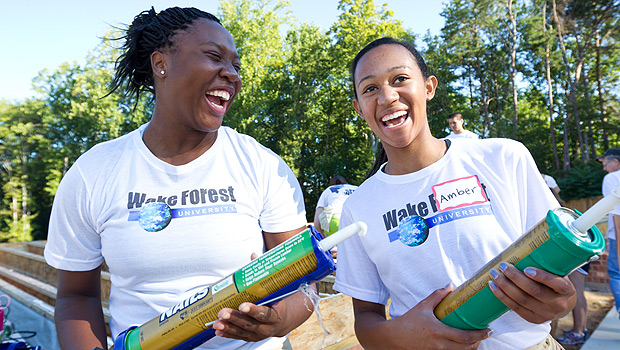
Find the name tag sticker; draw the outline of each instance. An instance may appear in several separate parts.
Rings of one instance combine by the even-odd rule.
[[[460,178],[448,181],[432,186],[434,196],[438,209],[442,211],[484,203],[488,201],[480,182],[476,175]]]

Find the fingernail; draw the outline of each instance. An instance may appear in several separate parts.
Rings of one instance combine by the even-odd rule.
[[[444,285],[444,289],[450,288],[449,287],[453,284],[452,283],[448,283],[445,287]]]
[[[494,269],[490,269],[489,272],[491,275],[493,279],[495,279],[499,276],[498,272]]]
[[[493,329],[490,329],[488,332],[488,337],[491,337],[494,333]]]
[[[491,289],[493,290],[497,290],[498,287],[497,286],[494,281],[490,281],[488,282]]]
[[[507,265],[505,262],[501,262],[499,265],[500,270],[503,272],[507,269],[508,266]]]
[[[532,277],[534,277],[536,274],[536,270],[535,270],[532,268],[528,267],[524,269],[524,273],[529,276]]]
[[[242,313],[247,313],[251,310],[250,309],[249,305],[244,303],[239,306],[239,311],[244,312]]]

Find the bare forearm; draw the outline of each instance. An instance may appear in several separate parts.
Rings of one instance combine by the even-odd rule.
[[[74,297],[64,297],[57,300],[55,308],[55,320],[60,347],[64,350],[78,350],[91,349],[98,347],[105,349],[107,348],[107,337],[104,318],[100,299],[93,297],[72,296]]]
[[[397,324],[390,325],[389,323],[394,323],[387,320],[379,314],[371,312],[363,312],[356,315],[355,326],[355,332],[360,343],[366,350],[379,349],[400,349],[396,344],[389,343],[393,339],[401,339]],[[401,331],[406,332],[406,330]]]
[[[312,314],[314,307],[309,297],[300,292],[298,292],[282,300],[278,305],[274,305],[274,307],[284,318],[281,324],[285,327],[275,336],[284,336],[305,322]],[[286,312],[279,312],[282,307],[286,307]],[[316,289],[313,286],[308,288]]]

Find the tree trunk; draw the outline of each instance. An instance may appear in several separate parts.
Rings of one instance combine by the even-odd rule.
[[[592,120],[590,116],[592,115],[590,98],[589,89],[588,75],[584,74],[583,84],[584,88],[584,98],[586,102],[586,115],[588,116],[587,121],[587,130],[584,137],[585,145],[588,155],[588,160],[591,159],[596,158],[595,151],[595,143],[593,139],[593,131]]]
[[[609,149],[609,140],[607,120],[606,111],[603,94],[601,74],[600,65],[601,49],[600,36],[597,32],[595,41],[596,49],[596,74],[598,95],[599,107],[601,117],[603,124],[602,123],[603,133],[603,144],[605,150]]]
[[[508,0],[507,4],[509,17],[511,25],[509,29],[510,33],[511,41],[510,53],[511,61],[511,70],[510,72],[512,89],[513,101],[513,138],[517,139],[516,138],[517,134],[517,126],[518,116],[517,105],[518,93],[517,95],[516,76],[517,72],[516,65],[517,36],[516,16],[512,10],[513,0]]]
[[[543,4],[542,12],[543,24],[543,30],[545,41],[545,58],[546,78],[548,86],[548,96],[549,104],[548,108],[549,112],[550,134],[553,149],[553,153],[555,164],[556,170],[560,170],[560,165],[558,153],[554,122],[553,114],[554,110],[554,104],[553,85],[551,77],[550,52],[549,44],[546,39],[547,39],[546,9],[546,4]]]

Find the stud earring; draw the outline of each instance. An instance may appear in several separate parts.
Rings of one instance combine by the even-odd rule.
[[[160,74],[164,75],[166,73],[164,72],[166,71],[162,70],[161,69]]]

